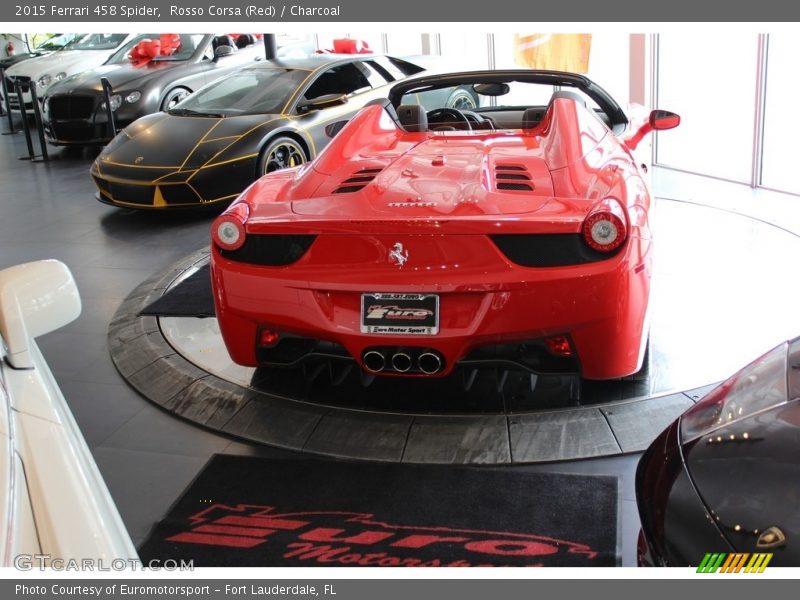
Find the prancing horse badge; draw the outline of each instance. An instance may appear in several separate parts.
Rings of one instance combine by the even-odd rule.
[[[388,259],[390,263],[394,264],[401,268],[402,268],[407,261],[409,256],[408,251],[404,249],[403,243],[397,242],[389,253]]]

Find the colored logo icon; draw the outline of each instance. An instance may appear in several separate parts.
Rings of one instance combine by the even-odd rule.
[[[699,573],[763,573],[766,568],[773,557],[773,553],[706,553],[696,572]]]

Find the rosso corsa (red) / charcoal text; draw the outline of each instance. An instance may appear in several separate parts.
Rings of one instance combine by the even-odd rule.
[[[192,6],[187,7],[172,5],[169,6],[169,16],[187,17],[196,16],[235,17],[275,17],[275,10],[273,6],[263,6],[249,5],[245,7],[233,7],[211,4],[206,7]]]

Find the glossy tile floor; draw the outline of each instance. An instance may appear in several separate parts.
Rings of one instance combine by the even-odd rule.
[[[55,161],[34,165],[16,158],[24,153],[24,140],[18,135],[0,137],[0,268],[38,259],[59,258],[72,269],[84,300],[84,311],[79,319],[63,329],[40,338],[39,343],[88,442],[134,540],[138,544],[214,452],[301,458],[300,455],[265,447],[253,447],[201,429],[180,420],[144,400],[124,383],[110,362],[106,339],[108,321],[123,298],[147,276],[206,244],[208,226],[214,214],[144,214],[107,207],[96,202],[88,171],[93,155],[54,149]],[[633,477],[638,455],[629,455],[614,458],[513,467],[520,470],[607,474],[620,476],[620,541],[624,566],[634,565],[638,518],[634,502]],[[659,186],[671,185],[670,197],[682,195],[680,177],[671,182],[671,172],[658,172]],[[724,197],[717,183],[702,193]],[[768,206],[795,211],[793,204],[782,201]],[[762,207],[769,202],[766,194],[758,197]]]

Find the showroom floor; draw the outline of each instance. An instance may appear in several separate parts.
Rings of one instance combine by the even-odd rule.
[[[140,542],[215,452],[301,458],[301,454],[242,443],[186,423],[143,399],[122,380],[111,362],[107,346],[107,325],[123,297],[150,275],[205,245],[212,213],[151,214],[113,208],[97,203],[88,173],[93,154],[51,149],[56,159],[47,164],[31,164],[16,158],[24,153],[24,139],[19,135],[0,139],[0,268],[38,259],[57,258],[65,262],[75,274],[85,307],[79,320],[38,340],[89,444],[136,545]],[[634,565],[638,518],[634,501],[633,478],[638,454],[610,458],[508,467],[528,472],[547,471],[619,475],[621,490],[620,500],[622,563],[627,566]],[[672,197],[679,196],[691,177],[657,169],[656,184]],[[780,218],[780,211],[792,208],[781,196],[767,193],[759,195],[761,216],[769,220]],[[703,197],[685,197],[693,201],[722,196],[717,185],[702,188]],[[736,210],[752,211],[754,204],[739,198]],[[788,226],[800,233],[800,224],[787,220]]]

